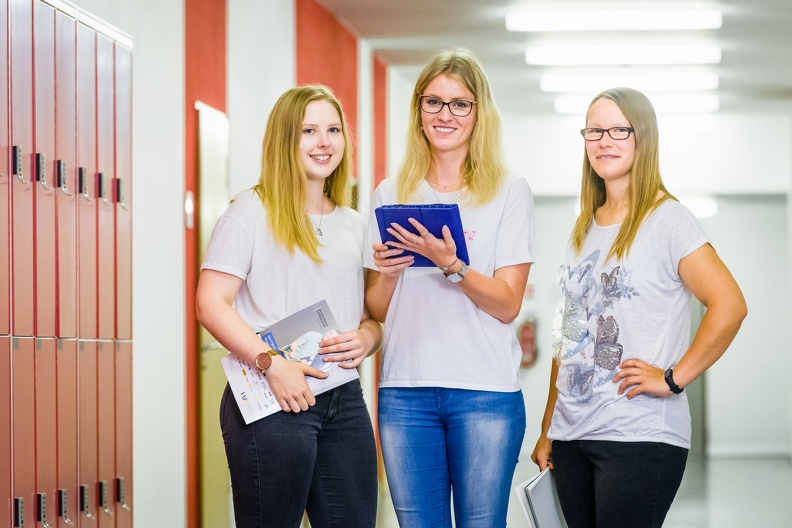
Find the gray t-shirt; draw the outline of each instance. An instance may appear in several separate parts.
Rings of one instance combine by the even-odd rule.
[[[678,269],[680,260],[708,242],[701,225],[685,206],[673,200],[662,204],[644,221],[627,256],[619,261],[614,258],[604,261],[621,225],[599,226],[592,222],[580,253],[570,249],[559,277],[564,295],[554,336],[556,353],[560,363],[557,381],[558,396],[548,437],[555,440],[653,441],[689,448],[691,433],[690,415],[685,393],[665,398],[641,394],[631,400],[617,393],[619,385],[612,382],[622,360],[638,358],[663,369],[674,366],[689,347],[692,295],[679,276]]]

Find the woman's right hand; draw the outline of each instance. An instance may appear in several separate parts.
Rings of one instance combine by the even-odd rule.
[[[536,445],[531,455],[531,460],[539,466],[540,471],[543,471],[548,466],[553,470],[552,459],[552,442],[546,435],[542,435],[537,441]]]
[[[405,268],[410,266],[414,261],[414,256],[410,255],[399,257],[404,251],[403,249],[395,248],[380,243],[376,243],[372,245],[374,260],[379,272],[384,275],[395,278]]]
[[[316,403],[316,399],[306,381],[306,375],[321,379],[327,378],[329,374],[301,362],[293,362],[279,356],[274,358],[272,364],[265,374],[270,387],[284,412],[296,412],[305,411]]]

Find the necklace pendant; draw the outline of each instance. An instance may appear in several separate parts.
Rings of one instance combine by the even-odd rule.
[[[317,226],[316,231],[317,235],[319,236],[323,236],[323,234],[322,230],[318,227]]]

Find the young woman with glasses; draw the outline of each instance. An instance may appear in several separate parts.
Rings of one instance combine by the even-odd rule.
[[[375,191],[371,210],[383,204],[458,203],[470,262],[462,262],[448,227],[443,228],[442,237],[434,237],[420,222],[388,228],[398,241],[382,244],[374,213],[370,218],[369,237],[374,252],[364,262],[370,268],[366,288],[367,305],[372,316],[386,324],[378,400],[378,424],[388,483],[400,526],[413,528],[451,526],[452,511],[456,527],[505,527],[510,487],[525,431],[524,403],[518,376],[521,351],[514,327],[535,253],[532,193],[526,180],[508,173],[501,145],[501,123],[487,79],[477,58],[466,49],[455,49],[434,55],[419,75],[411,102],[406,154],[397,177],[384,180]],[[437,267],[412,267],[414,256],[402,256],[406,248],[426,257]],[[418,235],[410,233],[405,227],[416,228]]]
[[[551,464],[563,513],[570,528],[661,527],[681,482],[691,438],[690,414],[684,388],[720,358],[735,336],[748,310],[740,288],[709,242],[697,219],[667,191],[660,177],[658,158],[658,129],[654,109],[644,94],[630,88],[614,88],[598,94],[590,104],[582,134],[585,141],[581,195],[581,211],[573,230],[566,261],[559,273],[563,295],[554,332],[554,357],[549,394],[539,439],[531,457],[542,469]],[[708,309],[691,343],[691,293]]]
[[[277,354],[255,333],[324,298],[342,333],[321,342],[319,353],[343,368],[355,368],[372,352],[378,350],[382,334],[381,325],[369,317],[364,307],[364,270],[362,264],[366,221],[351,207],[351,146],[341,104],[330,90],[320,85],[291,88],[278,99],[269,117],[263,141],[261,174],[257,185],[238,194],[216,224],[206,254],[197,291],[196,311],[200,323],[227,349],[263,373],[282,410],[246,425],[228,385],[221,401],[220,420],[230,470],[236,526],[241,528],[280,527],[299,528],[305,511],[313,527],[375,528],[377,493],[377,457],[372,425],[359,380],[354,380],[315,396],[306,383],[306,375],[324,379],[327,374],[302,362],[292,362]]]

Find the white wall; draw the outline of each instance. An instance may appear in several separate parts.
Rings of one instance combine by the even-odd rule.
[[[133,397],[134,495],[132,505],[136,527],[185,526],[185,475],[184,296],[183,213],[184,167],[184,1],[174,0],[79,0],[79,6],[133,37],[133,154],[132,201],[134,208],[132,229],[133,241]]]

